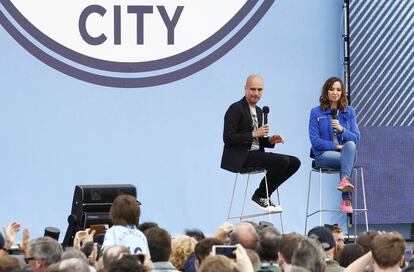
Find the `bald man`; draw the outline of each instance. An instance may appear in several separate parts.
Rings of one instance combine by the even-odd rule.
[[[245,95],[241,100],[232,104],[228,109],[224,118],[224,130],[223,134],[224,146],[223,154],[221,164],[221,168],[234,172],[240,172],[243,168],[256,167],[264,167],[267,171],[266,175],[268,183],[269,196],[285,181],[297,171],[300,166],[300,162],[298,158],[287,155],[268,152],[264,152],[264,148],[272,148],[279,143],[284,143],[284,139],[282,135],[278,135],[266,136],[270,130],[269,124],[263,124],[263,110],[256,105],[260,100],[264,91],[264,82],[261,76],[257,75],[249,75],[244,88]],[[276,212],[281,212],[282,208],[273,204],[271,200],[267,199],[265,179],[264,177],[252,197],[252,201],[261,208],[267,211]]]

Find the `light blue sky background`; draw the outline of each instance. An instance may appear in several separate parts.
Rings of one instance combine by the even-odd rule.
[[[342,17],[341,0],[278,0],[256,28],[234,49],[214,64],[187,78],[167,85],[141,89],[120,89],[97,86],[71,78],[38,61],[13,40],[4,29],[0,27],[0,75],[1,79],[0,98],[0,173],[2,200],[0,207],[0,225],[4,226],[12,219],[31,229],[32,237],[41,236],[46,225],[60,228],[62,240],[66,230],[75,184],[97,184],[130,183],[137,187],[138,197],[143,204],[141,221],[155,221],[174,234],[181,233],[187,228],[197,227],[210,235],[226,219],[234,175],[221,169],[223,115],[230,104],[242,97],[245,78],[252,73],[261,74],[265,80],[265,93],[260,104],[270,106],[269,121],[272,133],[282,133],[287,143],[276,147],[277,152],[295,155],[301,159],[302,165],[298,173],[280,188],[284,213],[285,231],[303,232],[306,203],[306,189],[310,165],[308,131],[308,115],[311,107],[317,105],[320,89],[325,79],[333,75],[342,77],[341,29]],[[336,181],[334,178],[326,190],[333,206],[339,206],[340,195],[335,191]],[[342,216],[332,218],[332,223],[344,220]],[[254,186],[260,181],[256,178]]]

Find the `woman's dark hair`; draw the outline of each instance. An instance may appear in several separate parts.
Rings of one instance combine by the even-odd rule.
[[[340,79],[336,77],[332,77],[328,79],[327,79],[324,84],[322,88],[322,91],[320,99],[320,107],[324,110],[330,108],[330,102],[328,96],[328,92],[332,87],[335,82],[339,82],[341,86],[341,97],[339,102],[338,103],[338,108],[342,110],[344,112],[348,104],[348,102],[345,87],[341,79]]]
[[[135,197],[130,195],[118,195],[114,200],[112,206],[110,210],[110,217],[114,225],[126,225],[128,224],[137,225],[139,220],[140,214],[140,208],[138,203]]]

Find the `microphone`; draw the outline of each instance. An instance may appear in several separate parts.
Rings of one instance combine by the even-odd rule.
[[[262,110],[263,110],[264,120],[264,121],[265,126],[268,122],[268,114],[270,110],[268,106],[264,106]]]
[[[332,108],[331,111],[332,119],[334,120],[338,119],[337,118],[338,111],[337,108]],[[335,128],[333,130],[334,135],[337,135],[337,132]]]

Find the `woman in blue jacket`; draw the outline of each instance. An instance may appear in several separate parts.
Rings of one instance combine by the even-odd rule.
[[[360,134],[356,121],[355,112],[353,108],[349,106],[343,82],[338,77],[331,77],[323,84],[320,100],[320,105],[311,110],[309,124],[309,135],[312,146],[312,152],[315,159],[315,163],[317,167],[326,167],[340,170],[340,181],[337,189],[342,192],[341,209],[346,213],[352,213],[352,200],[351,193],[354,189],[350,179],[356,158],[356,144],[359,142]]]

